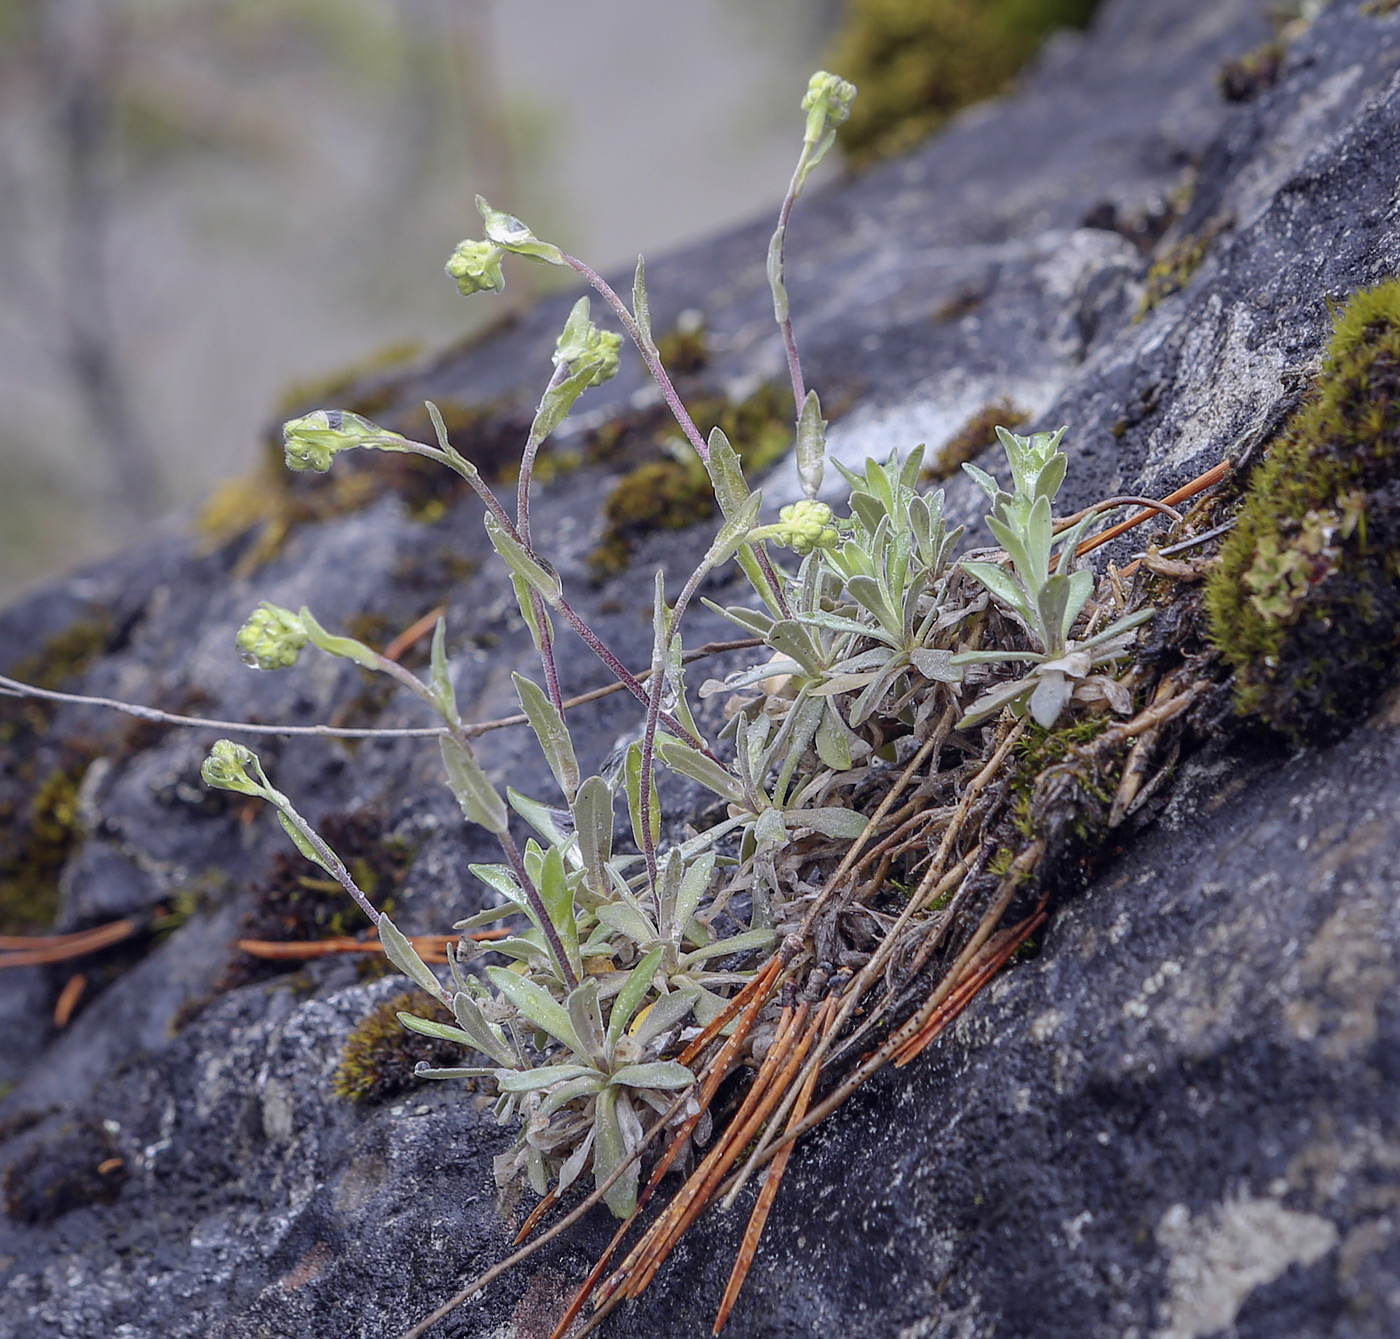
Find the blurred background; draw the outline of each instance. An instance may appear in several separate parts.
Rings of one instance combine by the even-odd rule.
[[[960,107],[1000,91],[1054,28],[1086,24],[1097,0],[605,0],[570,6],[555,0],[0,0],[0,602],[46,577],[127,543],[160,516],[191,511],[218,480],[253,467],[261,431],[312,385],[356,366],[383,368],[461,340],[502,307],[463,301],[441,269],[457,240],[480,232],[475,192],[525,217],[536,231],[607,271],[775,209],[792,169],[801,122],[797,106],[811,70],[825,64],[862,89],[842,144],[848,170],[913,146]],[[556,276],[543,267],[515,267],[506,296],[519,301]]]

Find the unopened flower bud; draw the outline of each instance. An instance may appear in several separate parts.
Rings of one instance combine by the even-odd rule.
[[[329,469],[334,458],[340,451],[385,440],[405,440],[398,434],[389,432],[361,416],[347,411],[335,410],[318,410],[306,416],[288,421],[283,426],[285,460],[288,468],[298,471],[311,470],[324,473]]]
[[[826,503],[810,499],[805,499],[781,509],[774,537],[780,543],[795,550],[798,554],[804,556],[816,548],[832,548],[839,540],[838,531],[832,523],[834,514]]]
[[[240,629],[236,639],[244,664],[263,670],[291,667],[308,641],[308,633],[300,618],[289,610],[263,601]]]
[[[492,242],[467,239],[459,243],[445,266],[446,273],[457,283],[460,292],[465,296],[487,289],[500,293],[505,285],[500,261],[506,251]]]
[[[249,777],[248,768],[260,771],[256,755],[245,747],[226,739],[216,742],[201,768],[201,774],[205,783],[212,788],[224,789],[250,795],[262,795],[265,788]]]
[[[819,71],[812,75],[801,105],[808,114],[804,137],[808,144],[817,144],[829,130],[833,130],[848,119],[857,90],[854,85],[836,75],[823,71]]]

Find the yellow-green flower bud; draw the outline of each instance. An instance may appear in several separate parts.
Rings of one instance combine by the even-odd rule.
[[[834,514],[826,503],[810,499],[805,499],[781,509],[773,537],[780,543],[795,550],[798,554],[804,556],[818,548],[831,548],[840,541],[838,531],[832,523]]]
[[[261,772],[256,755],[245,747],[226,739],[217,742],[202,765],[201,774],[206,784],[213,788],[224,789],[250,795],[263,795],[265,787],[252,779],[247,772],[250,766],[256,771]]]
[[[500,293],[505,285],[500,261],[506,251],[492,242],[467,239],[459,243],[445,266],[446,273],[457,283],[460,292],[465,296],[487,289]]]
[[[343,450],[387,440],[405,440],[401,435],[387,431],[358,414],[339,410],[318,410],[306,416],[286,422],[283,427],[285,462],[291,470],[326,472],[330,467],[335,455]]]
[[[802,109],[808,113],[804,136],[805,143],[817,144],[829,130],[833,130],[848,119],[857,90],[854,85],[836,75],[819,70],[811,77],[807,91],[801,103]]]
[[[244,664],[263,670],[291,667],[308,641],[308,633],[300,618],[289,610],[263,601],[241,628],[236,639]]]

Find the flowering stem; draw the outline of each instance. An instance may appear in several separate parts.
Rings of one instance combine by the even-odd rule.
[[[799,413],[806,397],[804,381],[784,285],[785,247],[786,230],[791,213],[809,171],[810,144],[804,142],[800,157],[781,207],[777,228],[771,246],[775,262],[775,275],[769,277],[774,289],[775,313],[783,338],[795,403]]]
[[[573,990],[579,983],[569,961],[563,944],[540,895],[527,873],[519,850],[508,830],[503,830],[498,836],[504,853],[548,942],[569,990]]]
[[[615,313],[639,351],[649,370],[659,386],[672,413],[687,439],[704,462],[708,463],[709,456],[708,446],[675,389],[653,345],[643,337],[632,314],[619,296],[601,276],[584,262],[564,252],[562,260],[585,278],[605,300]]]

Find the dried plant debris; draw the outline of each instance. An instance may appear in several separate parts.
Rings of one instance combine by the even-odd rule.
[[[93,1204],[110,1204],[116,1200],[127,1177],[124,1157],[111,1132],[96,1121],[84,1120],[67,1124],[28,1149],[24,1157],[9,1165],[4,1176],[5,1211],[10,1218],[30,1226],[47,1226],[74,1209]]]

